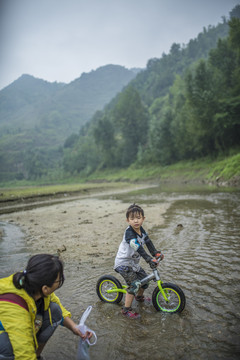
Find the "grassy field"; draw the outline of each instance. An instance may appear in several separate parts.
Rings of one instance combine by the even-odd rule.
[[[39,197],[50,196],[54,196],[68,194],[85,194],[89,193],[100,192],[122,188],[126,187],[126,183],[104,182],[99,183],[81,183],[50,185],[37,185],[33,186],[32,184],[22,186],[8,187],[0,188],[0,202],[9,201],[13,201],[19,199],[26,199]]]
[[[214,161],[209,158],[203,160],[191,161],[185,161],[179,162],[173,165],[163,167],[161,166],[153,166],[135,167],[133,166],[125,170],[113,171],[112,170],[97,172],[87,178],[91,180],[124,181],[143,181],[150,180],[155,181],[192,182],[205,182],[231,183],[240,178],[240,154],[238,154],[233,156],[216,160]]]
[[[169,166],[162,167],[158,166],[131,167],[127,169],[99,171],[87,177],[78,176],[69,178],[62,179],[61,184],[44,184],[44,179],[38,182],[17,182],[4,184],[0,185],[0,201],[13,200],[19,198],[24,198],[53,195],[68,193],[78,193],[100,191],[126,187],[126,182],[133,184],[137,182],[142,183],[148,182],[157,183],[192,183],[211,184],[221,186],[229,186],[240,187],[240,153],[233,156],[212,161],[209,157],[203,160],[182,162]]]

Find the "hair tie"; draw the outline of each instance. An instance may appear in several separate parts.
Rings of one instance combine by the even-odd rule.
[[[27,273],[27,272],[26,268],[22,273],[22,275],[19,280],[19,284],[22,288],[23,286],[25,281],[25,277]]]

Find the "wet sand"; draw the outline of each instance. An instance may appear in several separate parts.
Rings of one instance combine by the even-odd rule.
[[[81,196],[70,201],[46,206],[42,206],[38,208],[6,214],[0,216],[0,221],[10,222],[18,225],[25,234],[28,249],[31,254],[42,253],[58,253],[64,261],[69,262],[76,260],[83,262],[93,259],[96,264],[110,255],[115,256],[117,250],[127,224],[125,217],[126,208],[131,204],[124,203],[111,197],[111,191],[107,194],[96,193],[88,196]],[[163,223],[163,215],[170,204],[158,204],[154,205],[144,205],[146,220],[145,227],[150,234],[153,227]],[[134,188],[136,189],[144,187],[139,185]]]
[[[161,342],[161,353],[170,359],[189,359],[193,360],[222,358],[237,360],[239,356],[239,294],[238,290],[239,272],[239,193],[193,192],[176,193],[169,196],[163,196],[154,192],[145,192],[124,195],[124,199],[144,199],[144,208],[146,216],[145,227],[156,246],[160,244],[165,256],[161,266],[161,275],[164,282],[171,282],[180,286],[184,292],[187,300],[185,310],[179,315],[157,313],[151,304],[134,304],[134,309],[141,314],[141,319],[135,322],[123,317],[120,312],[123,301],[118,305],[101,303],[96,294],[96,282],[99,277],[108,273],[116,275],[112,269],[115,255],[126,226],[125,211],[129,204],[116,199],[115,192],[107,194],[90,194],[68,202],[2,215],[0,221],[6,221],[19,225],[25,234],[29,253],[50,252],[55,254],[58,250],[64,260],[66,281],[57,294],[65,307],[71,311],[74,319],[77,323],[88,305],[94,306],[87,325],[97,333],[98,341],[91,349],[91,359],[104,360],[110,358],[114,360],[131,359],[149,359],[149,350],[151,360],[159,360],[159,342]],[[43,354],[49,360],[75,360],[79,339],[66,329],[60,326],[48,343]],[[151,295],[156,284],[152,283],[146,293],[147,297]],[[179,223],[183,224],[183,229],[175,228]],[[168,205],[173,205],[167,213]],[[161,226],[164,220],[165,226]]]

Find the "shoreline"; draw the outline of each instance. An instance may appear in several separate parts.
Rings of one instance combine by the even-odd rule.
[[[125,217],[126,210],[129,205],[119,200],[112,198],[114,194],[125,193],[144,188],[140,185],[129,189],[122,189],[90,194],[76,198],[69,199],[60,203],[48,203],[47,205],[10,213],[6,213],[0,216],[0,221],[12,223],[20,227],[25,235],[26,244],[31,254],[41,253],[45,252],[60,255],[63,260],[68,262],[73,261],[85,262],[94,260],[95,265],[99,264],[107,258],[116,252],[127,224]],[[169,203],[144,205],[144,209],[146,216],[146,228],[150,235],[153,227],[161,225],[164,221],[163,215],[171,204]],[[147,188],[151,187],[151,184],[144,187]]]
[[[31,194],[31,187],[29,194],[25,194],[23,189],[23,194],[17,195],[17,189],[14,195],[13,194],[5,199],[0,199],[0,215],[8,214],[20,211],[30,210],[36,208],[44,206],[50,206],[54,204],[60,204],[64,202],[69,202],[83,198],[108,195],[114,193],[118,194],[128,192],[132,190],[139,190],[152,187],[157,186],[156,184],[152,184],[148,183],[142,184],[123,183],[119,184],[114,183],[113,185],[109,184],[108,183],[108,187],[104,182],[103,186],[97,187],[87,186],[87,185],[83,188],[74,191],[70,190],[66,187],[65,189],[57,192],[49,192],[49,188],[42,193],[34,193],[33,189]]]

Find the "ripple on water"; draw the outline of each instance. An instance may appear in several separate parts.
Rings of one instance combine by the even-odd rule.
[[[10,276],[9,275],[15,272],[23,269],[26,265],[29,255],[24,238],[24,234],[19,227],[13,224],[2,222],[0,222],[0,226],[3,231],[3,236],[0,240],[0,277]]]
[[[186,296],[186,309],[180,314],[169,315],[158,312],[150,305],[134,303],[134,307],[142,315],[140,320],[132,321],[123,317],[120,312],[123,303],[117,305],[104,303],[99,300],[96,293],[96,281],[102,274],[115,274],[112,268],[114,255],[94,269],[90,264],[65,263],[66,283],[57,293],[66,307],[72,312],[74,320],[77,322],[88,305],[92,305],[93,309],[87,321],[87,325],[97,332],[98,343],[90,349],[91,359],[105,360],[109,358],[116,360],[134,359],[143,360],[149,359],[154,360],[197,360],[202,359],[217,360],[238,360],[240,355],[239,339],[240,327],[240,314],[239,310],[240,288],[239,275],[240,271],[239,212],[240,194],[179,192],[165,193],[152,188],[149,192],[135,193],[128,197],[122,197],[123,201],[152,204],[162,201],[172,201],[173,203],[166,212],[164,224],[155,228],[151,236],[156,244],[164,251],[165,259],[161,264],[160,271],[163,281],[179,284]],[[71,360],[75,358],[79,340],[61,326],[47,345],[45,352],[48,360],[55,360],[57,355],[58,360]],[[152,283],[146,291],[147,296],[151,294],[156,284]],[[184,224],[181,231],[175,231],[178,223]]]

